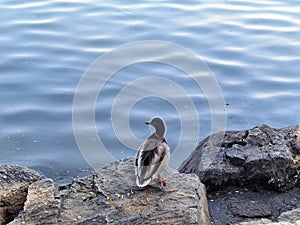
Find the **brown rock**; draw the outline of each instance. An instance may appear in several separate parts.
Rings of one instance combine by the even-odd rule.
[[[59,199],[55,199],[55,195],[57,190],[56,184],[50,179],[44,179],[34,183],[29,187],[28,192],[27,198],[25,204],[24,209],[21,213],[18,218],[17,218],[8,225],[19,225],[24,224],[28,225],[41,224],[58,224],[59,204],[60,203]]]
[[[13,165],[1,165],[0,168],[0,224],[5,224],[14,219],[18,215],[19,211],[23,208],[25,200],[26,200],[27,192],[28,187],[34,182],[42,178],[39,173],[33,170],[29,169],[25,167]]]
[[[82,224],[149,224],[197,224],[206,225],[211,224],[208,209],[205,188],[196,175],[181,174],[178,172],[170,169],[164,174],[164,178],[168,180],[168,185],[162,189],[159,185],[154,182],[153,184],[144,188],[138,188],[135,183],[134,168],[133,159],[126,159],[104,166],[98,169],[96,174],[75,180],[70,184],[60,187],[56,187],[52,180],[48,179],[35,182],[29,187],[27,199],[24,209],[15,220],[10,223],[10,225],[16,225],[27,224],[31,225],[46,224]]]
[[[157,184],[141,189],[135,186],[133,159],[125,159],[103,167],[97,170],[97,177],[89,177],[79,180],[71,185],[70,189],[76,190],[72,192],[68,192],[68,196],[62,201],[61,218],[62,224],[141,224],[154,224],[158,223],[171,224],[210,224],[205,190],[204,186],[195,175],[191,175],[187,176],[170,169],[164,176],[168,181],[168,185],[162,191]],[[73,207],[79,204],[81,208]]]

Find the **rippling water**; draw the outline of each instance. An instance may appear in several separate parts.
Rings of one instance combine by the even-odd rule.
[[[227,129],[245,129],[263,123],[276,127],[284,127],[300,123],[300,74],[300,4],[299,0],[245,1],[152,1],[101,1],[91,0],[82,2],[74,0],[16,1],[5,0],[0,3],[0,47],[1,51],[0,58],[0,144],[0,163],[16,163],[39,169],[50,176],[55,177],[62,171],[88,167],[76,144],[72,128],[72,106],[75,90],[85,71],[93,61],[105,53],[123,44],[136,41],[149,40],[161,40],[175,43],[188,49],[199,55],[208,66],[218,81],[223,93],[226,104]],[[107,83],[96,105],[96,125],[106,147],[117,158],[134,155],[135,151],[125,148],[115,137],[111,123],[110,109],[116,96],[127,83],[141,77],[154,76],[162,76],[173,80],[189,91],[198,110],[201,127],[199,141],[210,134],[211,118],[210,109],[204,95],[181,70],[157,63],[141,63],[126,67],[114,75]],[[129,117],[132,132],[140,139],[146,138],[149,132],[142,122],[156,115],[164,117],[168,127],[167,139],[172,149],[177,145],[180,135],[180,117],[172,105],[157,97],[152,97],[137,102],[131,111]],[[185,149],[186,157],[197,143],[190,143],[191,147]],[[172,167],[178,166],[181,162],[173,160]]]

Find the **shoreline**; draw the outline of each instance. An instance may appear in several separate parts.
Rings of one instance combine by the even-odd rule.
[[[265,125],[260,125],[248,130],[236,131],[226,131],[223,139],[217,138],[219,134],[214,134],[203,140],[187,159],[183,162],[178,171],[169,168],[165,175],[168,181],[167,187],[162,189],[154,183],[144,188],[137,188],[135,182],[133,158],[127,158],[102,166],[95,171],[78,169],[84,173],[92,173],[82,177],[68,177],[69,181],[64,178],[55,182],[34,170],[15,165],[0,165],[0,224],[18,225],[23,224],[39,224],[35,221],[54,224],[139,224],[146,221],[152,224],[156,221],[172,221],[165,224],[210,224],[219,225],[228,224],[243,225],[262,224],[275,225],[300,223],[300,182],[298,174],[300,167],[300,130],[298,125],[279,129],[275,129]],[[210,155],[205,152],[215,151],[208,167],[201,167],[201,161]],[[210,138],[216,138],[213,145],[208,145]]]

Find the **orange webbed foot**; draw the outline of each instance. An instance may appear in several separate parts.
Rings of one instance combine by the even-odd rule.
[[[167,184],[166,180],[165,180],[161,177],[158,175],[157,179],[161,182],[163,186],[166,186]]]

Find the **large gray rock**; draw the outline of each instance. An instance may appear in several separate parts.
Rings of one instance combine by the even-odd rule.
[[[205,188],[196,175],[181,174],[175,171],[170,169],[164,175],[169,184],[162,190],[158,184],[153,184],[144,188],[137,188],[135,184],[133,159],[125,159],[108,165],[101,168],[93,175],[75,180],[70,184],[64,186],[58,187],[49,179],[39,181],[33,184],[29,187],[27,199],[24,208],[10,225],[16,225],[27,224],[31,225],[38,224],[75,224],[79,225],[88,224],[164,224],[210,224]]]
[[[261,125],[249,130],[239,131],[226,131],[224,136],[221,134],[215,134],[205,139],[181,165],[179,171],[185,173],[195,173],[207,187],[208,191],[220,190],[224,187],[232,186],[245,187],[254,190],[259,190],[263,188],[269,190],[282,191],[286,191],[298,186],[300,177],[298,173],[300,167],[299,158],[300,160],[299,126],[290,127],[281,129],[275,129],[265,125]],[[209,164],[203,164],[203,161],[209,161]]]
[[[256,221],[256,218],[265,218],[267,221],[278,220],[280,214],[286,211],[300,207],[299,172],[300,165],[299,161],[300,157],[300,135],[299,126],[295,126],[281,129],[275,129],[265,125],[261,125],[249,130],[239,131],[227,131],[224,133],[214,134],[202,141],[190,156],[182,164],[179,169],[180,172],[197,174],[202,182],[207,186],[210,212],[215,225],[219,225],[241,223],[250,220]]]
[[[0,168],[0,224],[5,224],[14,219],[18,214],[18,213],[23,207],[26,199],[28,187],[34,182],[42,178],[39,173],[33,170],[29,169],[25,167],[14,165],[1,165]]]

